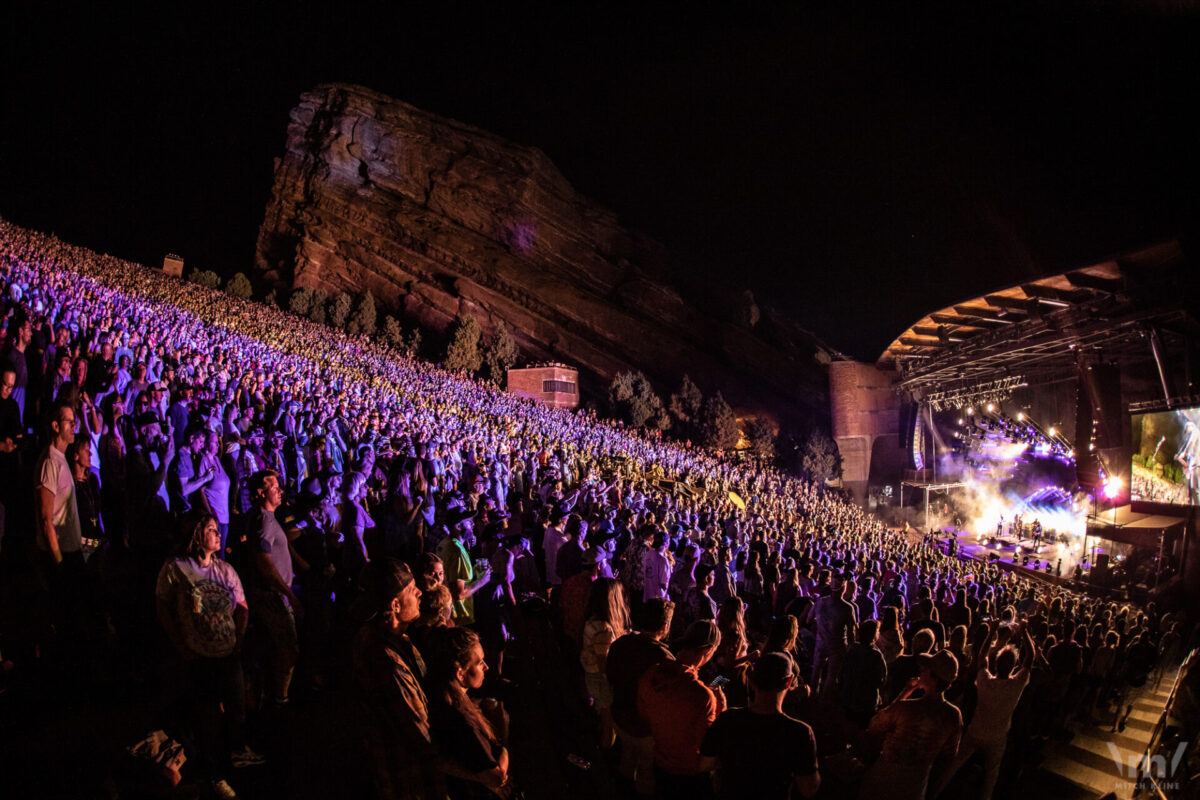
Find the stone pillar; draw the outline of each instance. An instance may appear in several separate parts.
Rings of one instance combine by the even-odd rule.
[[[848,361],[835,361],[830,364],[830,389],[833,435],[843,459],[843,484],[861,502],[865,502],[870,474],[872,453],[877,439],[887,436],[895,436],[898,447],[900,400],[893,390],[893,376],[877,369],[874,365]]]

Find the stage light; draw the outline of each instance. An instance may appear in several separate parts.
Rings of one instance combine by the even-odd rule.
[[[964,424],[964,420],[962,418],[958,418],[957,420],[957,424],[960,426]]]
[[[1018,412],[1017,417],[1017,421],[1023,421],[1025,416],[1023,412]]]
[[[1056,428],[1054,427],[1050,427],[1048,431],[1048,435],[1052,438],[1056,436]]]
[[[990,413],[994,412],[995,408],[994,404],[992,403],[988,403],[986,407],[987,411]]]
[[[1106,499],[1114,499],[1119,496],[1120,492],[1123,487],[1123,483],[1118,476],[1114,476],[1105,482],[1103,492]]]
[[[974,408],[972,407],[968,407],[967,412],[968,415],[973,415],[974,413]]]

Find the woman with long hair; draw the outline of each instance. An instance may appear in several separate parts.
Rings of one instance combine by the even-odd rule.
[[[480,689],[488,669],[477,633],[466,627],[431,630],[423,653],[428,670],[427,681],[432,739],[440,754],[440,765],[446,775],[449,794],[454,797],[507,797],[512,788],[508,773],[509,757],[503,742],[506,737],[504,714],[494,700],[475,701],[468,696],[468,691]]]
[[[197,744],[197,762],[204,777],[219,785],[229,760],[220,748],[222,725],[228,726],[230,742],[237,748],[231,757],[233,767],[261,763],[263,758],[249,749],[244,740],[245,693],[240,651],[249,615],[241,580],[231,564],[214,557],[220,547],[220,535],[216,518],[208,514],[201,516],[181,544],[179,556],[166,562],[159,573],[156,589],[157,616],[182,660],[184,680],[183,696]]]
[[[375,527],[375,523],[366,509],[367,485],[367,477],[363,472],[353,471],[347,476],[344,487],[343,524],[344,543],[343,552],[343,566],[344,576],[348,581],[356,582],[364,567],[373,554],[369,552],[369,545],[374,539],[372,532]]]
[[[772,625],[765,642],[761,649],[763,653],[778,652],[783,653],[794,659],[799,630],[799,624],[797,618],[788,614],[776,619]]]
[[[762,572],[760,566],[760,554],[752,549],[748,554],[746,564],[742,574],[742,595],[747,604],[747,611],[751,624],[759,623],[764,595],[764,585]]]
[[[612,691],[606,676],[606,661],[609,648],[615,640],[631,630],[630,613],[623,586],[619,581],[609,578],[599,578],[591,585],[582,637],[581,662],[584,669],[586,685],[600,719],[600,732],[601,746],[607,749],[615,746],[616,734],[611,711]]]
[[[721,634],[721,641],[714,656],[706,666],[706,671],[702,677],[710,679],[718,675],[730,677],[749,660],[758,655],[758,651],[749,652],[749,641],[745,619],[745,605],[741,598],[735,596],[728,599],[721,604],[716,621]]]
[[[876,645],[883,654],[886,662],[889,666],[905,651],[905,640],[900,625],[900,616],[898,607],[888,605],[883,607],[881,625]]]
[[[439,586],[445,586],[445,568],[441,558],[433,553],[422,553],[416,561],[417,571],[417,582],[423,592],[435,590]]]
[[[407,558],[423,551],[425,546],[425,518],[421,512],[432,504],[432,499],[425,481],[424,472],[419,461],[414,460],[413,464],[401,468],[398,472],[392,498],[392,510],[399,527],[399,545],[402,554]]]

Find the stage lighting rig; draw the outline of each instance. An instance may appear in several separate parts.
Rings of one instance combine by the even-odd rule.
[[[950,409],[961,410],[966,408],[968,415],[973,415],[975,407],[986,408],[991,414],[997,406],[1010,398],[1015,389],[1027,386],[1022,375],[1006,377],[981,383],[933,392],[916,401],[926,403],[934,412]]]

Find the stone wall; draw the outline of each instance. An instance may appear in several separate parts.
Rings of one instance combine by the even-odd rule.
[[[850,361],[835,361],[830,364],[830,392],[833,435],[843,459],[843,484],[860,497],[864,496],[871,473],[872,454],[882,449],[891,449],[892,445],[878,439],[890,436],[895,448],[899,449],[900,407],[899,398],[892,388],[895,379],[891,374],[880,371],[874,365]]]

